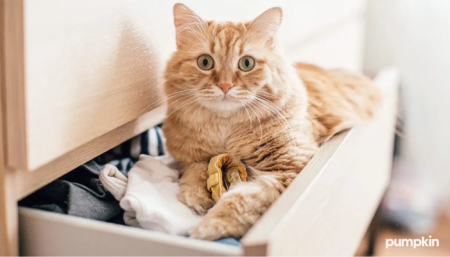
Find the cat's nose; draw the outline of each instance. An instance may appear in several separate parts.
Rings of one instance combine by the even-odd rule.
[[[218,86],[225,94],[234,86],[230,83],[219,83]]]

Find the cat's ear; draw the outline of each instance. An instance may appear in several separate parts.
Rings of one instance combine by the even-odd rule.
[[[201,18],[184,4],[178,3],[173,6],[174,22],[176,31],[176,35],[177,47],[180,48],[187,47],[196,43],[201,40],[206,38],[206,31],[209,24]]]
[[[262,39],[267,40],[266,42],[268,46],[273,47],[276,41],[276,37],[280,26],[282,21],[282,9],[279,7],[275,7],[270,9],[269,9],[250,22],[248,24],[249,33],[254,35]]]

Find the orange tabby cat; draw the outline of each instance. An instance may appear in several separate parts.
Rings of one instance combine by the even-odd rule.
[[[241,23],[205,21],[184,5],[176,3],[174,10],[177,50],[169,60],[165,73],[165,87],[169,105],[166,119],[163,127],[169,152],[181,163],[182,169],[179,200],[200,214],[206,214],[203,220],[191,233],[192,237],[212,240],[227,236],[240,237],[251,227],[291,183],[316,152],[321,143],[335,134],[371,118],[380,98],[378,90],[367,77],[340,70],[325,70],[312,65],[300,64],[293,66],[284,59],[276,39],[276,35],[282,19],[282,10],[278,8],[269,9],[251,22]],[[236,161],[242,161],[248,169],[248,182],[240,184],[224,194],[215,205],[206,187],[208,161],[212,156],[228,152]]]

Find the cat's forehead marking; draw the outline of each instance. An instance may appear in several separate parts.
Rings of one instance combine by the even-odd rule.
[[[214,26],[212,30],[212,38],[210,46],[210,51],[214,54],[218,55],[222,58],[231,58],[239,54],[243,40],[242,39],[244,35],[243,25],[241,25],[230,23],[212,23],[211,26]]]

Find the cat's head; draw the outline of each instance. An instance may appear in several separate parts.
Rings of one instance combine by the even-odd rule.
[[[277,7],[269,9],[252,21],[239,23],[207,21],[204,20],[183,4],[175,4],[174,9],[174,20],[176,31],[176,38],[177,50],[168,63],[165,74],[166,82],[166,93],[181,96],[193,103],[195,102],[214,111],[228,113],[241,109],[246,105],[251,107],[252,102],[259,101],[257,97],[272,98],[278,91],[283,90],[283,71],[285,64],[278,50],[276,36],[282,21],[282,9]]]

